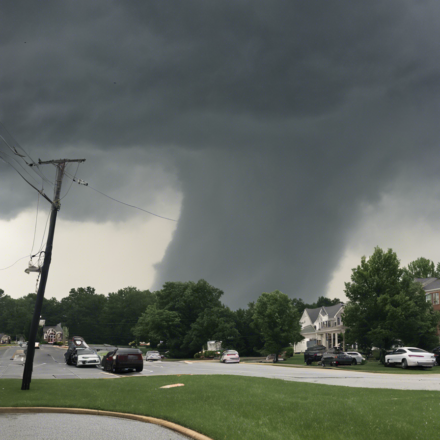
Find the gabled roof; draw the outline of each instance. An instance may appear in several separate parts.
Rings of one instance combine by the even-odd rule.
[[[324,307],[323,308],[326,312],[329,318],[334,318],[336,313],[344,306],[343,302],[332,306]]]
[[[344,305],[344,303],[340,303],[335,305],[326,307],[320,307],[312,309],[305,309],[307,312],[313,324],[316,321],[321,311],[324,316],[328,316],[328,318],[334,318],[335,316],[338,312]]]
[[[321,309],[322,308],[308,309],[306,307],[305,311],[306,310],[310,318],[312,323],[313,323],[317,320],[319,313]]]
[[[58,323],[58,324],[54,326],[48,325],[43,327],[43,333],[45,333],[50,329],[52,328],[53,329],[57,332],[61,332],[63,331],[62,328],[61,323]]]
[[[422,288],[426,291],[438,289],[440,289],[440,279],[436,278],[415,278],[414,281],[422,284]]]

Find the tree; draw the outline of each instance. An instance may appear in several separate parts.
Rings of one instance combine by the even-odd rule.
[[[222,306],[220,299],[224,292],[214,287],[204,280],[200,280],[196,283],[192,282],[167,282],[160,291],[155,292],[156,300],[155,308],[149,306],[132,331],[137,338],[143,335],[152,343],[158,340],[164,341],[172,356],[179,357],[191,356],[197,351],[192,344],[185,344],[185,336],[190,332],[192,324],[196,322],[200,315],[210,309]],[[163,318],[162,320],[157,320],[154,314]],[[174,328],[168,328],[171,324]]]
[[[94,343],[105,342],[100,321],[101,315],[107,299],[105,295],[95,293],[95,289],[91,287],[71,289],[68,297],[63,298],[61,301],[62,308],[65,321],[65,325],[69,328],[71,335],[82,336],[88,343]]]
[[[436,270],[434,262],[430,260],[423,257],[421,257],[413,261],[408,264],[407,270],[413,278],[428,278],[433,277],[438,278],[440,275],[439,269],[439,265],[437,265],[437,270]]]
[[[148,306],[155,303],[155,295],[149,291],[141,291],[134,287],[127,287],[114,293],[109,293],[100,318],[101,328],[102,335],[109,344],[128,344],[132,339],[132,329],[142,314]]]
[[[274,362],[278,362],[278,356],[282,348],[287,346],[290,343],[297,343],[303,339],[300,333],[301,329],[299,322],[299,315],[288,296],[277,290],[270,293],[263,293],[258,299],[256,303],[253,318],[254,325],[261,332],[264,342],[264,350],[268,353],[275,353],[275,358]]]
[[[238,340],[234,340],[234,344],[233,348],[238,351],[240,355],[245,356],[259,355],[264,346],[264,342],[261,333],[253,324],[253,318],[255,303],[253,302],[248,304],[248,309],[239,309],[233,312],[235,327],[239,334]]]
[[[347,334],[348,342],[357,342],[365,351],[374,346],[381,348],[381,359],[383,359],[385,351],[398,341],[416,346],[430,344],[434,335],[439,318],[438,313],[434,312],[431,305],[426,302],[424,292],[420,284],[414,282],[412,274],[401,268],[396,254],[390,249],[386,252],[376,246],[373,255],[368,259],[361,257],[361,264],[352,270],[351,282],[345,284],[346,288],[345,293],[350,302],[346,305],[343,315],[344,324],[351,330]]]
[[[228,307],[223,305],[218,307],[209,308],[202,312],[197,319],[191,326],[189,332],[185,335],[184,342],[184,346],[192,351],[199,351],[208,340],[222,341],[222,348],[236,348],[235,344],[239,339],[240,335],[235,325],[234,314]]]

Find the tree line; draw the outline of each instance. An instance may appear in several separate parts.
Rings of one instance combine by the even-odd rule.
[[[161,290],[154,292],[128,287],[107,295],[99,294],[91,287],[71,289],[68,296],[59,301],[55,298],[43,300],[42,316],[48,325],[60,323],[69,329],[70,336],[81,336],[91,343],[105,343],[117,345],[126,345],[133,341],[138,344],[142,341],[149,342],[150,346],[168,350],[173,357],[188,357],[199,351],[210,340],[222,341],[223,347],[236,349],[243,356],[277,353],[283,348],[302,339],[299,321],[305,309],[339,304],[340,300],[320,296],[315,303],[306,303],[301,299],[291,298],[278,291],[264,293],[254,302],[249,303],[247,308],[232,310],[221,302],[222,291],[202,279],[197,282],[166,282]],[[351,282],[346,283],[345,294],[349,301],[345,308],[343,319],[346,328],[346,343],[358,343],[362,351],[368,352],[374,347],[380,347],[383,352],[398,343],[430,349],[439,342],[436,332],[439,321],[439,315],[426,300],[421,284],[413,282],[415,278],[439,277],[439,265],[423,257],[402,268],[396,254],[390,249],[386,252],[377,247],[369,259],[362,257],[360,265],[352,270]],[[36,298],[36,294],[29,294],[21,298],[13,299],[0,289],[0,331],[15,337],[21,335],[28,337]]]
[[[55,298],[43,300],[42,315],[48,325],[61,324],[69,329],[70,336],[79,335],[90,343],[105,343],[125,346],[134,340],[136,344],[149,341],[151,347],[158,347],[169,352],[172,357],[189,357],[201,350],[209,340],[222,341],[223,347],[236,349],[243,355],[259,355],[263,353],[274,353],[293,342],[301,340],[299,320],[304,307],[314,306],[316,304],[306,304],[301,300],[292,300],[286,295],[278,291],[263,293],[257,301],[249,303],[248,307],[233,311],[221,302],[222,291],[203,280],[196,282],[166,282],[161,290],[154,292],[128,287],[107,295],[99,294],[91,287],[71,289],[68,296],[59,301]],[[21,336],[28,337],[36,299],[36,294],[30,294],[15,300],[0,290],[0,331],[13,337]],[[320,302],[331,303],[327,298],[320,298]]]

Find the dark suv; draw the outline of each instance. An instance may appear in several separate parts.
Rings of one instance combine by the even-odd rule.
[[[321,360],[323,353],[327,352],[327,347],[326,347],[322,345],[315,345],[315,346],[307,348],[305,352],[304,353],[304,360],[307,365],[311,365],[312,362],[318,362]]]
[[[68,349],[64,355],[65,357],[65,361],[67,365],[72,365],[72,360],[73,355],[76,351],[77,348],[89,348],[89,347],[83,338],[78,336],[74,336],[69,340]]]
[[[109,352],[102,358],[101,365],[105,371],[111,371],[109,372],[119,373],[123,370],[135,370],[140,373],[143,369],[143,359],[141,350],[130,348],[118,348],[110,352]]]

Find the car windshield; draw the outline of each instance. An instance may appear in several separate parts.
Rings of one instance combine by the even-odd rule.
[[[358,355],[358,353],[354,352],[347,352],[348,355]]]
[[[147,352],[147,355],[157,355],[160,353],[157,351],[151,351]]]
[[[90,354],[94,354],[96,353],[92,350],[88,349],[78,349],[77,352],[79,355]]]
[[[238,354],[238,352],[237,351],[230,350],[228,351],[227,351],[223,354]]]
[[[425,353],[426,353],[426,351],[421,349],[415,348],[411,348],[413,349],[408,349],[408,351],[413,352],[420,353],[418,352]]]

